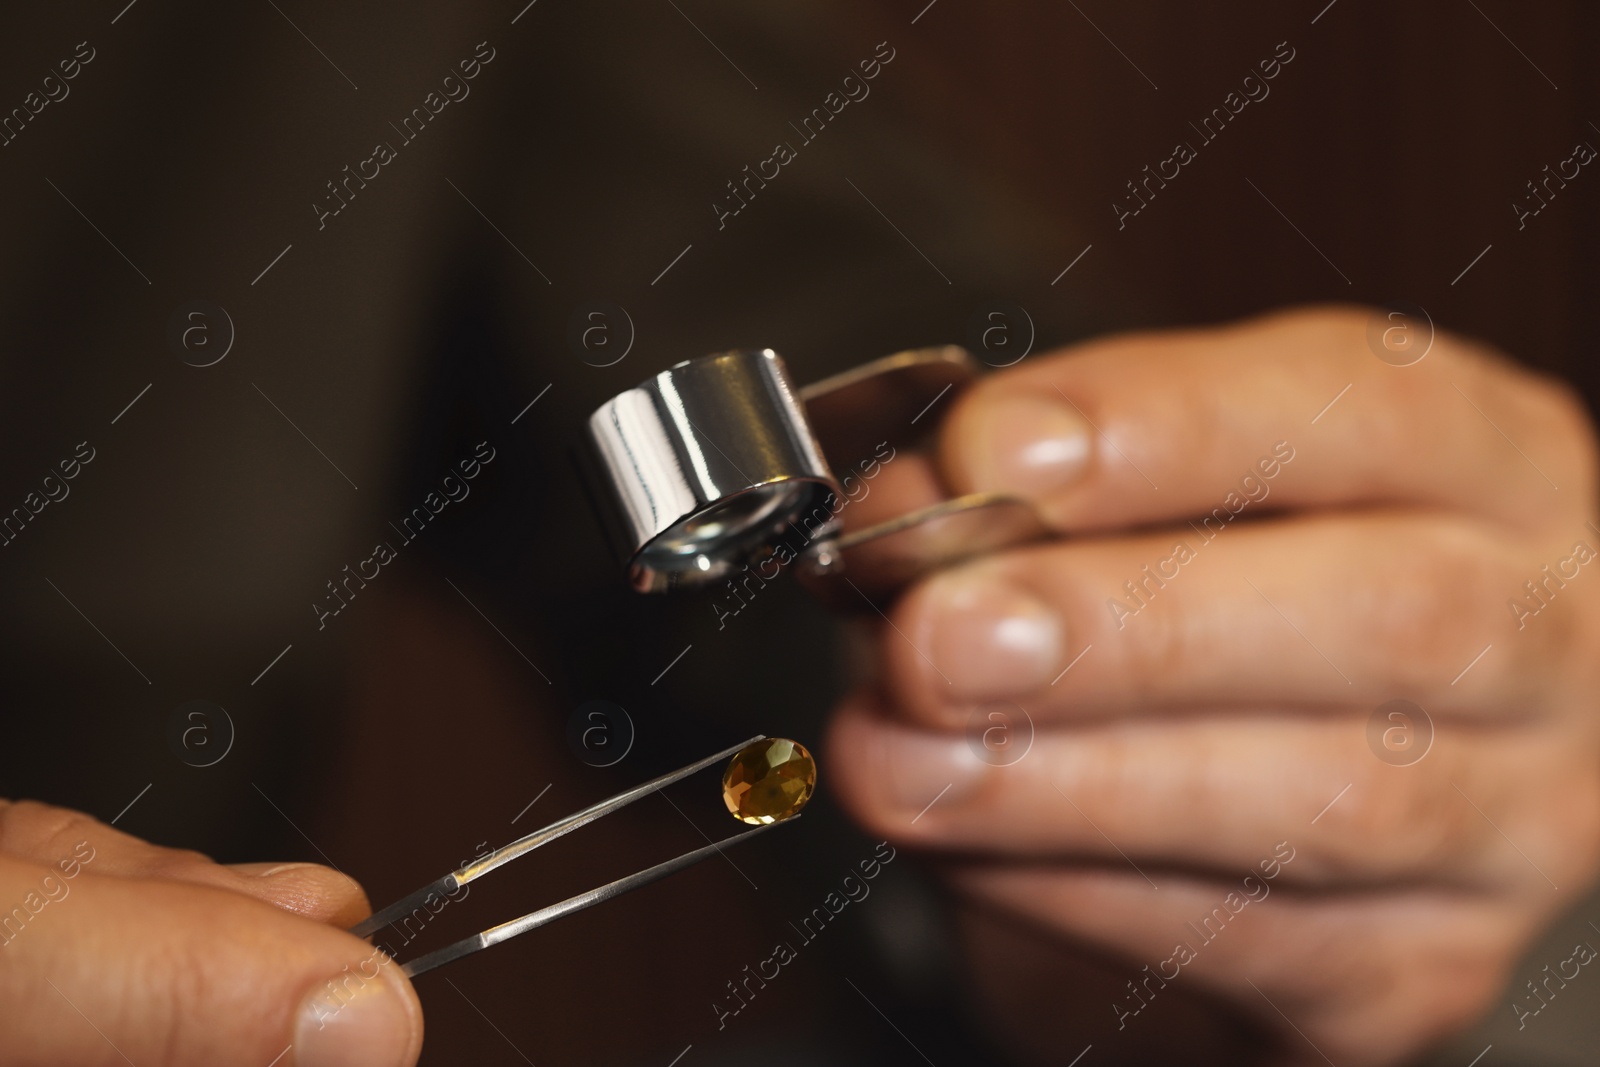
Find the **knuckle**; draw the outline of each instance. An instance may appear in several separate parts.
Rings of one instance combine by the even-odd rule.
[[[197,851],[185,849],[176,849],[153,845],[148,847],[150,852],[143,866],[143,872],[146,876],[167,878],[180,877],[191,872],[200,867],[213,867],[214,863],[211,858]]]
[[[1520,387],[1516,392],[1519,403],[1526,411],[1527,424],[1538,436],[1540,451],[1556,457],[1557,482],[1584,489],[1587,504],[1592,508],[1588,491],[1595,481],[1597,444],[1594,425],[1584,401],[1576,390],[1565,381],[1518,367],[1515,377]]]
[[[1389,952],[1375,988],[1396,991],[1413,1006],[1411,1013],[1417,1024],[1412,1040],[1418,1045],[1428,1044],[1462,1030],[1479,1018],[1498,993],[1512,954],[1504,938],[1495,932],[1471,933],[1460,923],[1427,939],[1424,944],[1407,946],[1407,952]],[[1381,997],[1372,1007],[1378,1012],[1392,1011],[1392,1006],[1383,1006]]]
[[[1527,377],[1536,397],[1536,402],[1545,409],[1548,417],[1563,434],[1578,449],[1592,456],[1596,449],[1595,427],[1586,403],[1579,392],[1568,382],[1547,375],[1531,375]]]
[[[1197,625],[1203,627],[1210,620],[1193,612],[1174,610],[1172,605],[1156,604],[1153,610],[1141,612],[1140,626],[1133,635],[1125,635],[1121,653],[1125,664],[1121,674],[1132,696],[1139,698],[1155,698],[1170,690],[1174,679],[1183,679],[1191,685],[1199,681],[1195,674],[1216,658],[1198,653],[1196,636],[1190,631]]]
[[[1294,330],[1297,347],[1304,346],[1327,362],[1331,368],[1357,379],[1370,376],[1383,367],[1373,356],[1366,342],[1368,324],[1378,309],[1362,305],[1340,303],[1321,305],[1290,312],[1279,320],[1286,329]]]
[[[1459,780],[1471,782],[1469,762],[1477,757],[1443,738],[1416,764],[1399,767],[1369,757],[1359,760],[1348,772],[1353,781],[1347,795],[1321,815],[1308,850],[1332,877],[1354,870],[1375,878],[1414,877],[1420,872],[1454,870],[1494,832],[1452,783]],[[1301,871],[1313,870],[1309,862]]]
[[[1469,394],[1491,396],[1508,412],[1516,428],[1511,432],[1537,454],[1548,457],[1556,483],[1576,487],[1585,494],[1586,507],[1592,509],[1592,491],[1597,469],[1597,431],[1582,395],[1566,381],[1526,366],[1487,344],[1452,335],[1443,346],[1444,357],[1464,381],[1463,387]]]
[[[1226,668],[1214,653],[1215,616],[1206,603],[1193,603],[1182,586],[1168,593],[1158,575],[1146,574],[1138,586],[1130,579],[1117,588],[1114,569],[1091,565],[1053,573],[1053,602],[1058,605],[1064,629],[1075,647],[1093,644],[1096,653],[1077,670],[1115,686],[1121,700],[1166,699],[1175,687],[1201,684],[1207,671]]]
[[[1587,740],[1580,744],[1567,746],[1575,758],[1543,758],[1535,791],[1523,787],[1508,791],[1507,802],[1518,806],[1517,825],[1506,829],[1539,862],[1540,868],[1571,893],[1574,886],[1591,884],[1600,865],[1600,776],[1594,768],[1594,741]],[[1517,869],[1542,900],[1548,899],[1544,877],[1525,868]]]
[[[1481,623],[1503,612],[1506,592],[1515,588],[1515,570],[1506,547],[1487,531],[1464,519],[1398,522],[1386,532],[1391,544],[1370,587],[1369,639],[1361,642],[1379,676],[1409,693],[1433,693],[1462,666],[1464,650]],[[1477,668],[1485,672],[1503,668],[1505,656]]]
[[[1516,931],[1504,921],[1485,922],[1482,915],[1456,911],[1420,930],[1407,931],[1393,914],[1383,926],[1352,931],[1347,921],[1333,923],[1315,955],[1320,964],[1308,974],[1288,976],[1298,985],[1308,1030],[1326,1039],[1339,1062],[1387,1063],[1416,1052],[1473,1024],[1499,994],[1518,946]]]
[[[1267,328],[1321,339],[1328,351],[1341,357],[1356,351],[1366,351],[1359,339],[1364,335],[1367,321],[1378,309],[1365,305],[1341,302],[1329,302],[1268,311],[1243,323],[1244,328]]]

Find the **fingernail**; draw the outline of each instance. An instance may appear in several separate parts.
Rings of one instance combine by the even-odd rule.
[[[916,819],[936,801],[945,806],[961,799],[977,781],[984,768],[962,735],[938,734],[865,719],[846,719],[839,724],[840,743],[852,750],[847,763],[862,777],[867,787],[888,806],[905,812]]]
[[[414,993],[406,985],[393,961],[379,951],[360,964],[352,966],[312,990],[301,1003],[293,1046],[295,1067],[413,1067],[421,1051],[421,1012]]]
[[[260,878],[270,878],[282,873],[318,866],[308,862],[263,862],[259,863],[242,863],[228,865],[230,869],[242,875]]]
[[[889,745],[887,783],[897,806],[919,818],[937,804],[951,805],[960,801],[978,781],[983,767],[963,737],[898,730]]]
[[[991,572],[980,569],[954,572],[935,577],[929,584],[927,609],[931,614],[931,661],[944,685],[948,704],[975,703],[1024,695],[1047,685],[1057,668],[1064,642],[1062,624],[1053,610],[1030,592]]]
[[[977,408],[966,428],[970,436],[962,451],[972,491],[1013,492],[1029,497],[1044,496],[1068,487],[1079,478],[1090,460],[1091,429],[1079,412],[1064,400],[1050,395],[1017,394],[998,396]]]

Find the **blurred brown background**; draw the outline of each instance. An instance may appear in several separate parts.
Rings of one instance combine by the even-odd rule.
[[[1403,300],[1580,384],[1596,400],[1596,177],[1587,168],[1520,232],[1510,204],[1581,140],[1599,145],[1595,5],[1571,2],[1015,3],[734,4],[725,2],[236,4],[113,0],[8,11],[0,42],[0,107],[10,108],[83,39],[97,58],[0,153],[0,489],[6,507],[86,437],[100,457],[0,558],[3,788],[114,817],[130,832],[241,861],[270,855],[336,862],[383,902],[511,835],[757,730],[814,739],[848,669],[849,637],[792,588],[774,588],[722,632],[704,599],[642,600],[622,589],[564,456],[580,421],[598,402],[676,360],[745,344],[777,347],[804,381],[902,347],[964,340],[972,317],[997,300],[1027,308],[1043,348],[1104,330],[1219,321],[1294,302]],[[429,1063],[635,1063],[796,1062],[924,1062],[847,983],[849,978],[936,1062],[995,1062],[994,1019],[968,1009],[951,941],[949,905],[908,855],[723,1033],[709,1003],[871,848],[829,806],[824,793],[804,828],[518,943],[425,980]],[[454,937],[701,841],[665,804],[580,834],[440,921]],[[307,606],[481,439],[502,458],[325,631]],[[1550,1063],[1592,1062],[1597,991],[1577,989],[1517,1035],[1507,1005],[1439,1062]],[[322,230],[309,206],[482,40],[496,52],[471,89]],[[721,231],[710,205],[882,40],[896,51],[872,87]],[[1110,206],[1282,41],[1296,57],[1124,230]],[[591,698],[620,702],[639,728],[630,757],[607,771],[587,766],[565,741],[568,716]],[[225,706],[238,733],[227,760],[187,767],[166,742],[173,708],[194,698]],[[195,297],[226,307],[239,338],[224,362],[196,369],[167,340],[173,311]],[[625,361],[597,369],[567,337],[573,309],[598,298],[626,307],[638,336]],[[1074,1055],[1110,1018],[1063,993],[1060,1046]],[[688,820],[716,834],[724,816],[692,790],[677,798]]]

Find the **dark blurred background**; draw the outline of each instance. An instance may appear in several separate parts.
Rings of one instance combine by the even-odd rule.
[[[678,360],[738,346],[776,347],[802,382],[905,347],[966,340],[973,320],[1000,303],[1027,309],[1041,349],[1107,330],[1220,321],[1296,302],[1404,300],[1596,394],[1596,193],[1587,167],[1520,228],[1513,206],[1581,141],[1600,146],[1596,5],[1568,2],[988,3],[463,2],[72,2],[6,10],[0,35],[0,510],[16,505],[84,441],[96,456],[0,553],[1,791],[84,809],[141,836],[236,861],[278,856],[331,862],[361,880],[379,904],[517,833],[757,731],[813,740],[854,667],[850,633],[788,584],[775,584],[720,630],[708,596],[644,599],[626,591],[567,458],[581,420],[604,399]],[[764,1063],[999,1062],[1007,1044],[995,1013],[970,1007],[952,934],[955,907],[906,855],[723,1030],[711,1004],[873,849],[829,804],[824,787],[804,826],[422,981],[430,1063],[670,1063]],[[424,949],[727,832],[713,787],[703,784],[564,840],[442,916]],[[1438,1061],[1464,1063],[1492,1040],[1496,1063],[1592,1063],[1597,992],[1577,990],[1521,1035],[1506,1004]],[[1295,58],[1122,229],[1113,206],[1283,41]],[[625,707],[637,736],[614,766],[568,743],[568,720],[595,699]],[[485,440],[496,457],[412,544],[390,528]],[[792,129],[883,43],[894,57],[812,143]],[[174,715],[195,699],[227,712],[206,721],[232,747],[213,765],[173,740]],[[399,556],[319,629],[327,586],[387,539]],[[781,141],[798,156],[720,228],[715,204]],[[394,128],[473,55],[492,56],[413,141]],[[1061,995],[1063,1063],[1110,1021]],[[329,191],[385,140],[397,157],[337,202]],[[25,101],[73,55],[92,57],[37,115]],[[606,348],[572,328],[603,302]]]

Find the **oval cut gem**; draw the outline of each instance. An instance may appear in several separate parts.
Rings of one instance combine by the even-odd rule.
[[[785,820],[799,813],[812,796],[816,781],[816,764],[807,749],[796,741],[779,738],[768,738],[751,744],[734,756],[723,777],[723,796],[728,809],[737,819],[750,824],[769,824]]]

